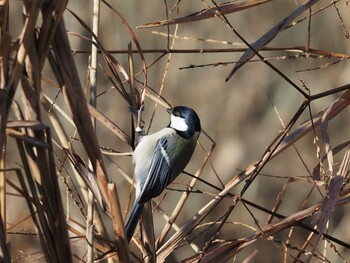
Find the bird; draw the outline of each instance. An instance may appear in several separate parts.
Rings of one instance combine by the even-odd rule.
[[[190,161],[196,146],[201,130],[200,120],[196,112],[191,108],[184,106],[177,106],[166,110],[170,115],[170,122],[168,126],[153,134],[143,136],[133,153],[133,157],[135,184],[135,200],[127,223],[125,229],[128,242],[132,239],[135,230],[143,209],[145,203],[153,198],[159,196],[166,187],[180,174]]]

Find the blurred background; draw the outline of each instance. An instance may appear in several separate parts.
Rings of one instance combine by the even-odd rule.
[[[203,131],[215,142],[215,148],[211,155],[211,162],[204,167],[201,178],[209,183],[221,188],[243,169],[260,160],[269,145],[295,114],[305,99],[303,95],[286,81],[282,76],[256,57],[241,67],[229,80],[224,81],[243,53],[246,46],[221,18],[217,17],[166,26],[143,28],[138,27],[149,22],[183,17],[213,6],[212,1],[169,1],[150,0],[146,1],[110,1],[111,5],[118,11],[133,31],[143,51],[147,68],[147,85],[165,98],[172,106],[185,105],[194,108],[200,117]],[[350,19],[348,1],[317,1],[310,10],[304,12],[293,21],[303,20],[282,31],[266,46],[272,49],[259,53],[305,92],[314,95],[348,84],[350,80],[348,55],[350,51],[349,34]],[[315,132],[310,132],[275,158],[269,161],[244,194],[244,198],[269,210],[273,209],[277,199],[281,201],[278,213],[288,216],[302,209],[322,201],[327,192],[327,161],[323,164],[325,183],[317,188],[311,177],[312,172],[325,153],[320,127],[316,127]],[[303,262],[307,256],[296,257],[310,232],[302,228],[290,228],[273,236],[274,240],[264,236],[242,250],[230,262],[298,262]],[[304,3],[300,1],[269,1],[260,5],[225,15],[232,27],[249,43],[253,43]],[[133,134],[129,106],[116,90],[105,74],[106,64],[100,54],[97,72],[98,90],[97,109],[129,135]],[[128,70],[128,43],[136,51],[136,46],[122,21],[109,7],[101,3],[99,41],[116,59],[124,68]],[[260,227],[264,226],[270,215],[255,208],[248,209],[239,202],[215,238],[218,240],[233,240],[250,236]],[[71,13],[66,10],[64,18],[75,60],[83,87],[87,84],[91,35]],[[131,157],[104,155],[109,180],[116,183],[122,210],[127,211],[132,189],[124,174],[132,177],[133,169]],[[214,197],[219,191],[202,182],[197,182],[190,196],[176,221],[180,227]],[[201,251],[216,232],[216,227],[209,224],[220,220],[232,202],[232,198],[226,198],[209,215],[189,236]],[[152,133],[169,124],[169,118],[164,107],[146,96],[143,117],[145,130]],[[166,213],[170,215],[192,178],[182,173],[156,201]],[[330,219],[327,233],[349,245],[350,239],[349,206],[336,208]],[[331,143],[333,147],[350,140],[349,109],[346,108],[330,121],[328,129]],[[350,258],[349,249],[334,243],[321,241],[313,262],[347,262]],[[18,257],[15,262],[27,262],[30,254],[40,263],[43,259],[34,253],[40,250],[38,241],[24,245],[20,243],[33,238],[12,233],[8,238],[13,242],[12,250]],[[101,124],[97,123],[97,134],[100,146],[124,153],[132,153],[132,148],[113,134]],[[334,93],[312,101],[310,105],[297,120],[293,130],[319,112],[324,110],[342,93]],[[30,223],[17,224],[18,220],[28,214],[15,197],[9,197],[6,202],[15,204],[8,214],[8,222],[16,223],[13,233],[33,231]],[[197,147],[194,156],[185,171],[195,175],[213,143],[203,132],[200,138],[201,147]],[[92,19],[92,1],[69,1],[67,8],[91,27]],[[73,218],[84,225],[84,219],[67,190],[63,180],[59,180],[68,218]],[[55,104],[69,114],[64,98],[50,82],[43,81],[42,88]],[[23,3],[14,0],[11,4],[10,26],[13,36],[18,35],[22,26],[18,19]],[[196,254],[187,243],[170,254],[166,262],[179,262]],[[137,88],[141,91],[144,79],[141,56],[136,52],[133,57]],[[72,247],[77,259],[84,259],[84,243],[72,241]],[[155,209],[154,216],[156,237],[165,223],[163,217]],[[8,142],[8,164],[14,166],[16,162],[16,149]],[[59,115],[69,136],[74,137],[75,128]],[[336,173],[343,158],[344,151],[334,154]],[[54,79],[51,69],[46,65],[43,71],[43,78]],[[86,158],[79,140],[74,142],[74,146],[81,157]],[[244,182],[230,192],[237,195],[244,186]],[[313,227],[317,216],[308,219],[304,222]],[[57,158],[63,159],[65,155],[56,147]],[[20,102],[22,94],[18,91],[15,98]],[[50,126],[50,122],[44,115],[43,122]],[[284,251],[286,243],[290,245],[288,252]],[[57,134],[52,130],[52,137],[57,140]],[[176,232],[171,230],[167,238]],[[312,249],[307,246],[304,252]]]

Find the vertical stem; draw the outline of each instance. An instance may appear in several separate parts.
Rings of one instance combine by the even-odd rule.
[[[87,241],[87,263],[93,263],[93,258],[94,228],[93,224],[94,224],[93,220],[94,216],[94,195],[89,189],[88,194],[88,208],[87,227],[86,231]],[[97,81],[96,73],[97,61],[97,50],[96,46],[92,44],[91,56],[89,72],[90,80],[89,99],[89,103],[95,107],[96,107],[96,99],[97,89],[96,85]],[[93,0],[93,33],[98,37],[99,18],[100,12],[100,4],[99,0]],[[96,121],[94,118],[92,120],[94,128],[96,125]],[[90,168],[92,168],[90,161],[89,163]],[[95,41],[94,37],[91,41]]]
[[[2,220],[4,228],[4,242],[6,242],[6,174],[5,170],[6,166],[6,141],[5,130],[3,130],[4,133],[0,135],[4,137],[4,141],[2,147],[0,143],[0,151],[3,153],[0,153],[0,211]],[[4,48],[3,46],[5,42],[5,32],[8,32],[8,25],[9,1],[3,1],[0,5],[0,49]],[[1,49],[2,63],[0,73],[0,89],[3,89],[7,80],[8,68],[5,64],[7,62],[4,58]],[[0,110],[2,113],[4,109],[3,105]],[[0,120],[2,117],[0,115]]]
[[[97,59],[98,51],[96,46],[92,44],[91,53],[91,59],[89,72],[90,80],[90,104],[96,108],[97,82],[96,70],[97,66]],[[100,10],[100,1],[98,0],[94,0],[93,3],[93,27],[92,29],[94,34],[98,37],[98,33]],[[93,123],[95,127],[95,119],[93,119]],[[95,41],[94,37],[91,41]]]
[[[1,231],[5,231],[3,232],[6,233],[6,170],[5,172],[6,166],[6,137],[5,137],[2,149],[0,149],[3,152],[1,156],[0,163],[0,210],[2,220],[4,229]],[[5,235],[4,235],[5,237],[7,236]]]
[[[11,262],[10,256],[9,253],[7,246],[6,239],[6,232],[0,231],[0,254],[1,262]],[[3,228],[3,229],[5,228],[5,224],[0,216],[0,229]]]
[[[88,201],[87,216],[86,229],[87,249],[87,258],[86,262],[88,263],[92,263],[93,261],[93,253],[94,245],[93,247],[94,241],[94,224],[93,220],[94,212],[94,197],[93,193],[89,190],[88,191]]]

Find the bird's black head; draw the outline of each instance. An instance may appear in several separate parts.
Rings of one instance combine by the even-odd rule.
[[[201,130],[200,120],[196,112],[192,109],[188,107],[182,106],[177,106],[166,111],[170,114],[171,114],[171,121],[169,125],[169,127],[173,128],[179,135],[187,139],[191,138],[194,134],[199,134]]]

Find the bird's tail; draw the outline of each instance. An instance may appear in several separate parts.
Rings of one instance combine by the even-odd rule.
[[[135,203],[132,209],[130,216],[126,225],[125,228],[128,241],[129,243],[133,235],[140,217],[144,206],[144,204]]]

